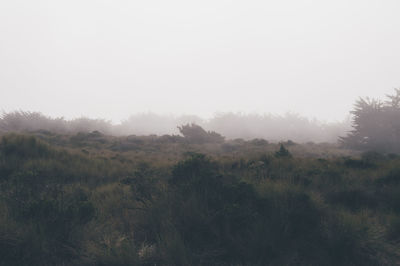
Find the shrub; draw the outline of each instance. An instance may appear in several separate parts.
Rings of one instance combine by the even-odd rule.
[[[280,144],[280,148],[279,151],[275,152],[275,157],[280,158],[278,157],[283,157],[290,158],[292,156],[288,149],[285,148],[283,144]]]
[[[201,127],[195,124],[187,124],[180,127],[178,127],[178,128],[180,132],[189,142],[196,143],[219,143],[224,142],[224,137],[217,133],[213,131],[206,131]]]

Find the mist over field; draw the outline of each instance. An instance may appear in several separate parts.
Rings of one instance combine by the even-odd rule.
[[[79,132],[87,132],[98,131],[104,134],[120,136],[127,135],[175,135],[179,134],[178,126],[189,124],[196,124],[201,126],[205,129],[218,132],[228,139],[234,139],[241,138],[246,140],[259,138],[277,142],[284,140],[290,140],[303,143],[306,142],[325,142],[336,143],[340,137],[345,136],[351,129],[350,119],[342,122],[330,123],[325,123],[315,120],[311,120],[295,114],[286,114],[285,116],[231,113],[218,114],[213,117],[206,119],[196,116],[175,116],[159,115],[152,113],[144,113],[130,116],[129,118],[117,124],[101,119],[80,118],[69,120],[62,118],[52,118],[36,112],[26,112],[21,111],[17,112],[4,113],[0,118],[0,131],[7,132],[33,132],[41,130],[46,130],[57,133],[71,134],[75,134]]]
[[[177,0],[0,0],[0,266],[343,266],[400,266],[400,0],[203,0],[199,1]]]
[[[345,121],[358,97],[381,97],[399,86],[400,52],[400,35],[399,2],[394,0],[355,0],[321,1],[303,0],[265,1],[255,0],[250,3],[232,0],[189,2],[181,0],[160,0],[142,1],[110,0],[58,1],[40,0],[36,1],[19,0],[0,2],[0,109],[9,112],[19,110],[40,112],[46,115],[71,119],[82,117],[105,119],[118,123],[132,114],[149,112],[168,116],[195,115],[208,119],[216,113],[273,114],[283,116],[287,113],[295,113],[312,120],[317,119],[323,122]]]
[[[93,0],[60,2],[19,0],[0,2],[0,109],[3,113],[3,129],[29,130],[50,129],[59,132],[73,132],[95,130],[114,135],[179,134],[177,126],[189,123],[196,123],[209,130],[218,132],[227,138],[263,138],[274,141],[291,139],[300,142],[335,142],[352,131],[350,113],[358,97],[378,98],[393,91],[400,83],[398,76],[400,67],[400,19],[395,11],[400,7],[397,1],[312,1],[308,0],[256,1],[249,3],[228,0],[206,1],[191,3],[179,0],[125,1]],[[21,125],[24,114],[6,127],[4,118],[16,111],[34,114],[36,120]]]

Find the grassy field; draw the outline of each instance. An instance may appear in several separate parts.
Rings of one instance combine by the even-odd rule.
[[[45,131],[27,134],[6,134],[1,137],[0,156],[0,265],[336,265],[400,265],[400,157],[394,154],[364,153],[343,149],[334,144],[297,144],[293,142],[273,143],[260,139],[245,141],[240,139],[209,143],[195,144],[180,136],[133,136],[121,137],[105,136],[98,132],[61,135]]]

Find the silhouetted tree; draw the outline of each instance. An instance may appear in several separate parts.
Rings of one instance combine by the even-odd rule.
[[[376,99],[360,98],[355,104],[354,110],[350,113],[353,115],[353,130],[345,137],[340,140],[346,147],[364,150],[375,150],[387,152],[400,152],[400,89],[396,89],[394,95],[387,95],[388,100],[384,102]]]

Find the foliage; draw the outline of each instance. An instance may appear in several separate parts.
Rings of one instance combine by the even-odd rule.
[[[387,95],[388,100],[384,102],[378,101],[380,100],[365,98],[367,99],[360,98],[356,103],[353,111],[351,112],[353,116],[353,129],[349,135],[341,139],[342,143],[347,147],[365,150],[372,150],[384,152],[400,152],[400,89],[396,89],[394,95]]]
[[[217,133],[213,131],[206,131],[201,127],[197,125],[192,123],[191,125],[187,124],[179,127],[178,128],[180,132],[189,142],[202,144],[200,143],[220,143],[224,141],[224,137]]]
[[[275,157],[291,157],[291,155],[288,149],[285,148],[283,144],[280,144],[280,148],[279,151],[275,152]]]
[[[188,125],[188,123],[193,123],[211,131],[208,133],[217,132],[229,139],[242,138],[247,140],[256,139],[267,139],[271,141],[277,141],[290,139],[302,143],[311,141],[320,143],[323,142],[336,143],[339,136],[345,134],[347,130],[350,130],[350,121],[346,120],[334,123],[325,123],[320,121],[308,119],[295,114],[287,114],[283,116],[279,116],[267,114],[261,115],[257,114],[223,113],[217,114],[213,117],[207,120],[202,119],[196,116],[171,116],[148,113],[137,114],[132,116],[118,124],[113,124],[109,121],[102,119],[92,119],[84,117],[68,120],[62,117],[54,118],[50,117],[38,112],[15,111],[13,112],[3,112],[0,116],[0,132],[4,132],[8,133],[12,132],[27,133],[37,132],[48,135],[61,134],[76,134],[80,132],[87,133],[94,131],[98,131],[106,135],[125,136],[134,134],[140,136],[153,134],[158,135],[178,135],[177,125]],[[217,134],[215,139],[218,139]]]
[[[397,265],[400,260],[399,229],[400,203],[400,157],[372,152],[344,156],[332,146],[285,143],[281,145],[260,141],[235,140],[222,143],[189,143],[183,137],[171,138],[148,136],[113,137],[96,132],[67,136],[38,133],[34,136],[13,134],[2,136],[0,145],[0,265],[333,265]],[[327,147],[335,152],[327,155]],[[284,146],[290,146],[290,153]]]
[[[3,113],[0,117],[0,131],[9,132],[18,132],[22,133],[31,132],[40,132],[48,134],[57,133],[71,133],[99,131],[108,134],[113,133],[112,124],[108,121],[100,119],[79,118],[71,120],[66,120],[63,118],[52,118],[37,112],[14,111],[16,112]]]

